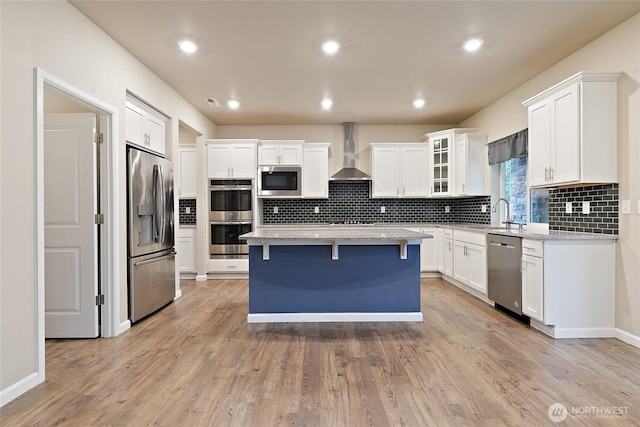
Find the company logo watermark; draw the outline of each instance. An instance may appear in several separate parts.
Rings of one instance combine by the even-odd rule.
[[[625,418],[628,416],[628,407],[608,406],[583,406],[573,407],[569,410],[562,404],[556,402],[549,406],[547,414],[550,420],[556,423],[559,423],[563,421],[568,417],[579,419],[602,419]]]

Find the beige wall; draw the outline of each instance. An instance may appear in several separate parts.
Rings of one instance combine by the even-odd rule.
[[[0,1],[1,81],[1,102],[2,120],[0,150],[0,204],[2,212],[0,219],[0,333],[0,390],[4,391],[35,372],[37,367],[36,352],[36,275],[35,218],[34,67],[38,67],[57,78],[119,110],[119,133],[117,143],[124,147],[124,110],[126,90],[130,90],[171,117],[168,134],[170,142],[167,158],[176,158],[179,120],[206,135],[215,135],[215,125],[67,2],[18,2]],[[126,265],[125,178],[126,164],[124,148],[116,162],[116,171],[119,181],[116,191],[122,209],[119,217],[120,229],[115,233],[123,238],[118,241],[120,275],[117,279],[121,295],[120,322],[126,321]]]
[[[331,142],[329,164],[329,172],[330,176],[342,168],[343,160],[343,148],[344,134],[342,125],[271,125],[233,126],[217,125],[216,138],[244,138],[267,139],[302,139],[309,143],[318,142]],[[418,142],[423,135],[427,133],[452,127],[452,125],[382,125],[356,124],[356,167],[367,173],[371,173],[370,160],[370,149],[369,144],[373,142]]]
[[[620,200],[632,200],[632,215],[620,215],[620,237],[617,245],[616,290],[616,327],[633,335],[640,336],[640,216],[637,211],[637,202],[640,198],[640,116],[640,15],[636,15],[482,110],[459,125],[466,127],[478,127],[489,134],[489,142],[498,139],[527,127],[527,109],[521,106],[521,102],[579,71],[619,71],[624,73],[618,82],[618,171]]]

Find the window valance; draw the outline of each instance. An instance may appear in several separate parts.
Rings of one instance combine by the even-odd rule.
[[[517,158],[526,157],[528,152],[528,128],[498,140],[492,142],[488,144],[488,156],[489,166],[507,161],[513,158]]]

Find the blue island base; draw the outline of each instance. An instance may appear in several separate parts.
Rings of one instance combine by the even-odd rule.
[[[251,245],[249,259],[249,314],[248,319],[249,323],[277,322],[422,321],[422,314],[420,310],[420,245],[408,245],[406,259],[401,259],[399,245],[345,245],[339,247],[339,259],[332,259],[332,247],[327,245],[274,245],[269,247],[269,260],[263,260],[263,247]]]

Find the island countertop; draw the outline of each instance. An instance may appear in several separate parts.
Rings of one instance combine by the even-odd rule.
[[[390,228],[382,227],[368,226],[366,227],[301,227],[291,228],[287,227],[277,228],[260,228],[248,233],[239,236],[239,239],[246,240],[250,243],[266,240],[269,241],[339,241],[343,242],[352,241],[420,241],[434,236],[401,228]]]

